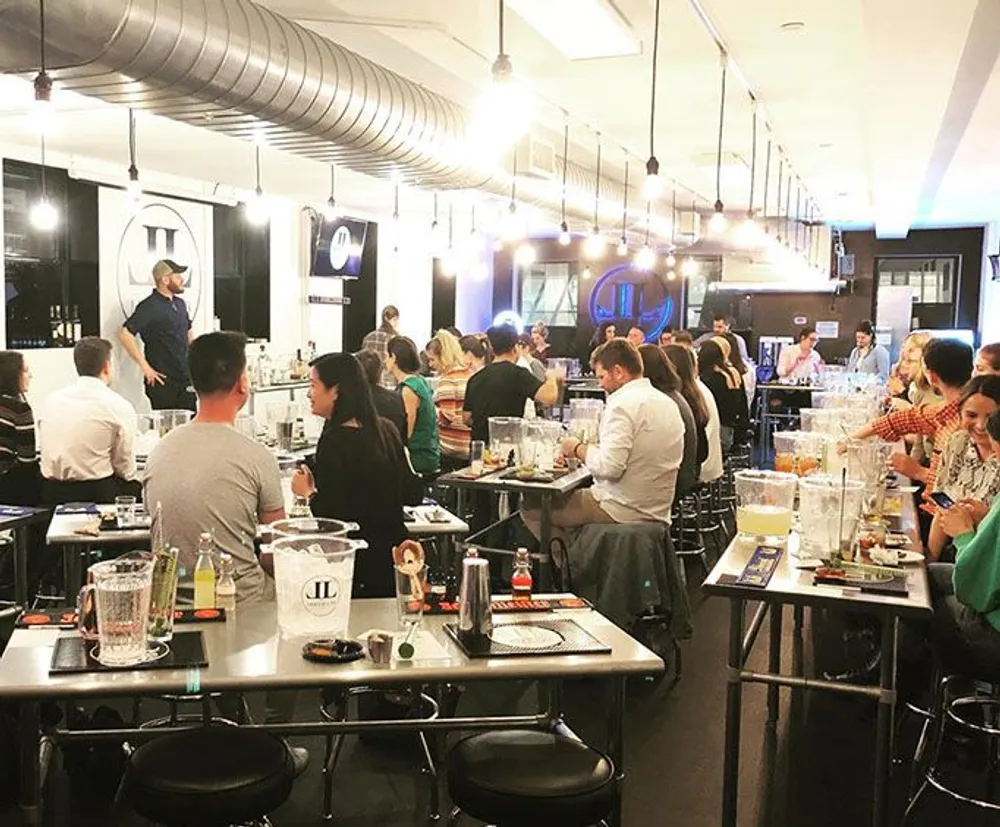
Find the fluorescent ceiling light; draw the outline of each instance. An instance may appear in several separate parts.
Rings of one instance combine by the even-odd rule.
[[[507,5],[567,57],[572,60],[578,60],[637,55],[641,53],[641,45],[628,23],[616,7],[614,0],[507,0]]]

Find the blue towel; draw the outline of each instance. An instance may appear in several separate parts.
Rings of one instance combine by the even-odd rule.
[[[34,509],[24,507],[0,505],[0,517],[21,517],[33,513]]]
[[[93,503],[69,503],[57,506],[55,513],[61,515],[81,515],[79,514],[96,515],[99,513],[97,506]]]

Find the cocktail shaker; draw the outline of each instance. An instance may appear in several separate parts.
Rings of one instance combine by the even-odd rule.
[[[471,639],[482,639],[490,636],[493,629],[493,622],[490,595],[490,576],[488,559],[470,556],[462,560],[462,577],[459,596],[459,616],[458,629],[460,636]]]

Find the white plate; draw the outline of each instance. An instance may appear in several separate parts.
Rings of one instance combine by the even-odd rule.
[[[923,555],[917,551],[907,550],[899,550],[898,555],[898,561],[900,565],[922,563],[924,559]]]

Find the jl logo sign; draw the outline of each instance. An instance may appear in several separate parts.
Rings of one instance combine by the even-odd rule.
[[[307,580],[303,586],[301,594],[303,606],[309,613],[319,617],[324,617],[333,613],[339,602],[340,593],[339,584],[336,579],[324,577],[318,577]]]
[[[116,283],[119,302],[123,315],[129,316],[137,303],[147,296],[154,287],[151,271],[156,260],[168,258],[186,266],[184,298],[193,319],[196,315],[203,287],[203,266],[200,249],[190,225],[176,209],[161,203],[151,203],[143,206],[126,224],[120,240],[116,266]]]

